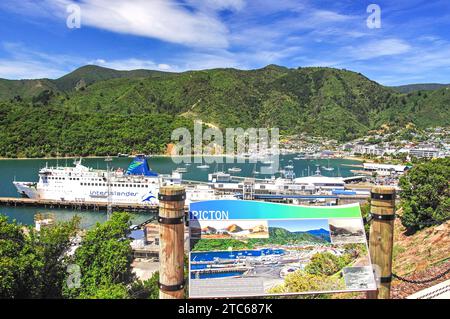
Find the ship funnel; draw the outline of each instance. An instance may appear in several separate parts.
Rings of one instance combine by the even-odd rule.
[[[141,175],[154,177],[158,176],[158,174],[150,169],[148,164],[147,159],[144,155],[137,155],[129,166],[126,173],[128,175]]]

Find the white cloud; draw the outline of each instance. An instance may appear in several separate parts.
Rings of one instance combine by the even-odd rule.
[[[126,70],[145,69],[167,71],[178,71],[177,67],[164,63],[158,63],[151,60],[133,58],[110,60],[102,59],[90,60],[80,57],[66,55],[45,53],[31,49],[20,43],[3,42],[0,47],[6,53],[4,58],[0,58],[0,78],[13,79],[28,79],[49,78],[53,79],[58,78],[70,72],[79,67],[89,64],[93,64],[118,70]]]
[[[71,70],[74,66],[79,64],[83,60],[79,59],[81,58],[58,54],[53,55],[37,51],[32,50],[19,43],[3,42],[1,47],[5,53],[4,57],[0,59],[0,78],[17,79],[56,78],[62,76]]]
[[[117,70],[129,70],[144,69],[166,71],[173,71],[173,67],[171,65],[163,63],[156,63],[151,60],[147,60],[132,58],[128,59],[124,59],[114,60],[109,61],[104,59],[98,59],[90,62],[87,64],[92,64]]]
[[[66,56],[35,51],[12,44],[4,44],[3,49],[8,52],[0,61],[0,77],[17,78],[57,77],[85,64],[92,63],[102,66],[121,70],[140,69],[150,69],[168,71],[180,71],[227,67],[246,69],[262,67],[270,63],[292,66],[324,66],[343,67],[361,72],[374,79],[386,83],[405,80],[429,79],[436,82],[440,79],[437,75],[445,73],[450,67],[450,45],[444,37],[436,37],[432,28],[438,22],[442,29],[448,24],[448,16],[407,19],[402,18],[411,10],[419,10],[409,3],[390,5],[390,13],[383,16],[383,29],[369,30],[366,26],[367,15],[363,5],[360,11],[333,11],[336,6],[321,9],[309,0],[79,0],[0,0],[0,8],[31,17],[27,21],[35,20],[47,27],[47,19],[55,19],[51,23],[65,24],[67,5],[75,2],[81,6],[82,24],[81,35],[84,28],[91,27],[118,33],[155,39],[184,46],[166,44],[157,50],[159,57],[164,55],[162,62],[143,46],[139,54],[120,55],[114,54],[114,58],[103,50],[97,60],[86,51],[83,56]]]
[[[197,8],[200,8],[212,10],[228,10],[237,11],[242,10],[245,6],[246,5],[244,0],[187,0],[189,4]]]
[[[0,59],[0,78],[15,79],[27,79],[50,78],[56,78],[62,76],[65,72],[64,70],[55,68],[49,69],[47,65],[43,63],[32,61],[13,61],[2,59]]]
[[[339,22],[351,20],[352,18],[351,16],[347,15],[339,14],[339,13],[327,10],[314,10],[310,18],[318,22],[319,23]]]
[[[350,53],[348,54],[357,60],[366,60],[375,58],[379,57],[388,56],[398,55],[406,53],[410,51],[412,47],[406,42],[400,39],[387,39],[373,40],[366,43],[362,45],[355,47],[350,46],[344,49]]]
[[[78,1],[70,0],[44,0],[40,5],[36,5],[30,0],[23,0],[24,3],[20,4],[21,10],[16,10],[10,0],[5,0],[10,6],[2,5],[4,8],[27,15],[33,16],[51,13],[58,19],[67,19],[66,9],[71,3],[79,6],[81,10],[81,27],[88,26],[119,33],[158,39],[163,41],[195,47],[205,47],[226,48],[229,44],[227,39],[228,29],[220,20],[216,11],[226,9],[237,10],[243,6],[244,2],[240,0],[209,0],[205,3],[196,7],[189,7],[174,0],[82,0]]]

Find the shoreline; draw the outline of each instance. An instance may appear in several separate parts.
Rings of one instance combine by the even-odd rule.
[[[33,157],[29,158],[25,157],[14,157],[10,158],[6,157],[0,157],[0,161],[13,160],[55,160],[78,159],[80,158],[85,159],[100,159],[109,157],[107,156],[101,156],[92,155],[88,156],[77,156],[55,157]],[[371,163],[373,160],[366,159],[359,157],[346,156],[338,158],[331,158],[335,160],[340,160],[340,159],[357,161],[362,162],[367,162]],[[228,158],[232,157],[245,158],[244,156],[223,154],[221,155],[191,155],[191,157],[223,157]],[[167,158],[170,157],[178,158],[183,157],[188,157],[184,155],[178,155],[156,154],[152,154],[146,156],[150,158],[155,157]],[[113,156],[109,156],[112,158],[125,158],[132,159],[136,156],[123,157]]]
[[[85,159],[107,158],[108,156],[88,155],[89,156],[75,156],[53,157],[14,157],[10,158],[4,157],[0,157],[0,160],[42,160],[46,159],[53,160],[76,159],[80,158]],[[157,154],[149,154],[145,157],[177,157],[175,158],[184,157],[189,157],[184,155],[177,155]],[[241,157],[243,156],[230,155],[224,154],[222,155],[191,155],[191,157],[197,157],[201,156],[208,157]],[[138,155],[133,155],[128,157],[126,156],[122,157],[116,156],[110,156],[108,157],[115,158],[128,158],[133,159]]]
[[[343,156],[342,159],[350,160],[361,161],[359,162],[373,163],[374,161],[372,160],[361,157],[354,156],[356,157],[350,156]]]

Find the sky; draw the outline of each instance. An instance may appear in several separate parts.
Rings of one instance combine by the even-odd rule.
[[[0,0],[0,78],[14,79],[45,78],[57,78],[83,65],[91,64],[123,70],[143,68],[175,72],[224,67],[256,69],[273,63],[291,68],[314,66],[326,66],[356,71],[384,85],[397,85],[413,83],[450,83],[450,0],[208,0]]]

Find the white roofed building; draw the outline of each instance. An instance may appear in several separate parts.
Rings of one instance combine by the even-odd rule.
[[[366,171],[375,172],[379,175],[385,176],[388,175],[398,174],[400,175],[405,173],[409,168],[408,166],[404,165],[381,164],[373,163],[365,163],[363,164],[365,172]]]
[[[337,177],[328,177],[319,175],[321,176],[315,176],[303,177],[294,179],[294,183],[300,186],[304,186],[306,190],[345,190],[345,182],[343,178]]]

